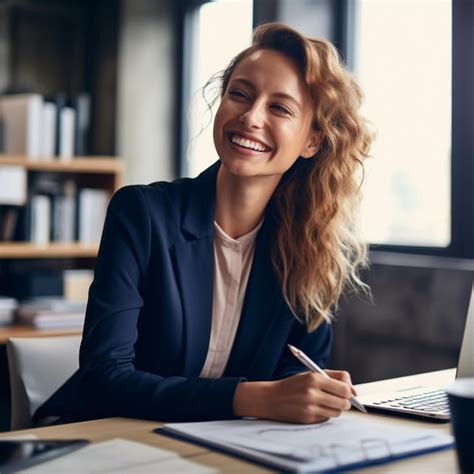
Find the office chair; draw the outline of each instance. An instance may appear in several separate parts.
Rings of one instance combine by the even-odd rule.
[[[10,378],[11,408],[11,430],[25,429],[32,426],[32,417],[36,409],[54,393],[79,367],[79,351],[81,336],[61,336],[59,337],[25,337],[8,339],[6,345]]]

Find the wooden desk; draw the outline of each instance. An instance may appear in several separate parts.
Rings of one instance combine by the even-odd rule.
[[[0,437],[16,435],[32,434],[42,439],[65,438],[85,438],[95,442],[118,437],[133,440],[175,452],[193,462],[218,469],[227,472],[268,472],[267,469],[245,461],[200,447],[193,444],[180,441],[163,436],[154,434],[152,430],[162,426],[159,422],[136,420],[124,418],[113,418],[86,422],[0,434]],[[424,472],[457,473],[457,467],[454,449],[450,449],[410,458],[357,471],[367,473],[391,473]],[[357,387],[360,394],[380,391],[380,387],[403,387],[406,383],[415,380],[419,382],[441,380],[448,385],[454,378],[454,369],[441,371],[368,384],[362,384]],[[383,415],[371,415],[370,416],[399,426],[404,425],[421,426],[447,433],[451,430],[449,423],[438,424]],[[351,410],[348,416],[362,417],[368,416]]]

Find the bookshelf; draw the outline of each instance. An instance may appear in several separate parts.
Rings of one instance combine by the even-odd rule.
[[[89,186],[109,191],[111,195],[121,186],[123,165],[117,158],[100,156],[80,157],[64,161],[52,159],[42,160],[38,159],[34,160],[22,156],[0,155],[0,167],[4,165],[19,166],[23,167],[27,172],[28,180],[30,172],[40,172],[67,175],[68,179],[73,179],[79,187]],[[43,245],[39,245],[28,242],[0,242],[0,259],[16,259],[79,258],[95,258],[98,247],[97,243],[86,244],[78,242],[53,242]]]
[[[85,93],[90,97],[90,121],[85,139],[85,148],[76,153],[89,155],[74,157],[65,161],[49,157],[34,159],[30,157],[6,155],[5,141],[0,139],[0,166],[22,166],[29,186],[38,175],[50,176],[60,182],[72,180],[78,189],[86,188],[106,190],[110,195],[122,185],[122,164],[114,157],[115,147],[118,47],[121,3],[114,0],[85,1],[81,0],[60,1],[56,0],[0,0],[0,50],[4,54],[0,54],[0,98],[3,94],[36,93],[48,99],[56,99],[59,94],[73,102],[79,95]],[[90,243],[52,241],[41,246],[28,241],[5,238],[4,226],[0,225],[0,295],[10,295],[21,300],[13,291],[26,288],[19,276],[48,275],[70,270],[94,270],[98,247],[95,237]],[[14,324],[6,326],[0,325],[0,431],[9,428],[9,389],[5,342],[8,337],[63,335],[81,333],[81,328],[37,329],[31,326]],[[0,221],[5,215],[0,208]]]

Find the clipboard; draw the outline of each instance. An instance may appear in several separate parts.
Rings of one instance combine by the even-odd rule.
[[[339,442],[333,445],[333,449],[325,449],[332,444],[325,444],[323,449],[315,450],[312,454],[287,451],[279,453],[274,449],[260,449],[252,448],[253,439],[248,438],[246,443],[242,444],[243,440],[239,437],[251,432],[247,430],[307,429],[307,436],[314,436],[310,431],[312,427],[324,429],[324,424],[314,425],[295,425],[257,420],[235,420],[211,422],[167,424],[154,432],[184,441],[189,441],[201,446],[239,457],[269,467],[292,472],[334,472],[383,464],[452,447],[454,442],[452,437],[432,430],[413,428],[396,428],[387,434],[387,426],[383,423],[357,419],[353,419],[348,423],[356,423],[362,433],[367,432],[373,433],[379,427],[387,439],[371,437],[358,446],[350,440]],[[340,424],[340,429],[344,431],[347,420],[341,425],[339,418],[333,422]],[[223,426],[225,435],[219,439],[217,435]],[[291,446],[291,433],[284,434]],[[235,436],[230,434],[234,430]],[[323,437],[326,435],[321,431]]]

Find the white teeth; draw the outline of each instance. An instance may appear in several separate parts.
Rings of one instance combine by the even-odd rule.
[[[266,150],[266,148],[262,145],[257,142],[252,141],[247,139],[245,139],[237,135],[232,135],[231,138],[231,142],[239,145],[245,148],[253,149],[253,150],[262,152]]]

